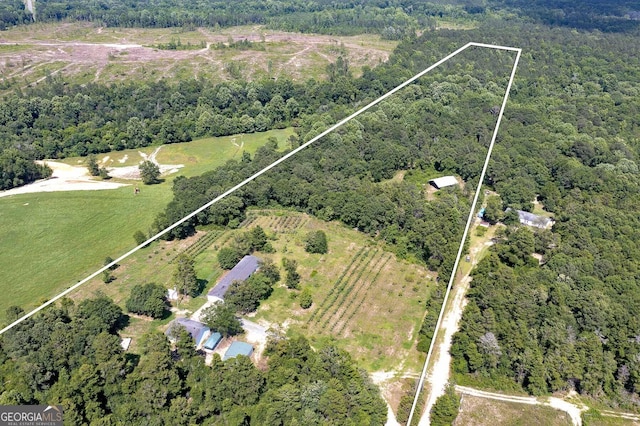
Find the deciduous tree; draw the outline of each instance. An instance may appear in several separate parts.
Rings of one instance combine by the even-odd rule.
[[[159,182],[160,174],[160,170],[158,165],[152,161],[146,160],[139,165],[139,169],[141,177],[143,183],[147,185],[154,184]]]
[[[215,303],[202,311],[202,315],[201,316],[203,323],[213,330],[217,331],[224,337],[234,336],[243,332],[242,324],[238,318],[236,318],[233,308],[224,303]]]

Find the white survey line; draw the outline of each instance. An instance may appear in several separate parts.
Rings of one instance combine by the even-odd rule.
[[[468,43],[409,79],[352,114],[346,118],[340,121],[302,145],[285,155],[251,176],[204,205],[148,239],[128,252],[111,262],[56,296],[13,322],[0,331],[0,335],[73,291],[90,280],[106,270],[157,239],[211,206],[284,161],[310,145],[382,101],[421,77],[438,66],[474,44]]]
[[[473,42],[472,42],[468,44],[479,47],[481,47],[494,49],[511,51],[517,52],[521,52],[521,49],[512,47],[504,46],[489,44]]]
[[[514,78],[522,50],[518,48],[512,48],[474,43],[468,43],[470,45],[516,51],[517,53],[498,117],[482,170],[478,181],[478,185],[475,193],[465,228],[462,237],[441,308],[435,327],[427,355],[416,391],[416,392],[406,425],[411,425],[412,419],[418,402],[419,396],[423,388],[429,362],[436,342],[439,329],[441,325],[449,295],[454,281],[468,231],[475,215],[475,210],[484,179],[503,115]],[[422,416],[429,416],[428,409]]]

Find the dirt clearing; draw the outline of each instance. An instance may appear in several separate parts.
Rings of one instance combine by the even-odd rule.
[[[91,178],[86,167],[71,166],[63,163],[48,161],[39,161],[40,164],[46,163],[54,172],[50,178],[41,180],[24,186],[0,192],[0,197],[2,197],[19,194],[45,192],[85,190],[103,190],[119,188],[128,184],[96,180]]]
[[[289,77],[293,79],[322,78],[326,77],[326,66],[340,55],[348,59],[352,71],[358,75],[364,65],[372,67],[387,60],[397,43],[383,40],[373,35],[344,37],[271,31],[259,26],[236,27],[218,31],[202,28],[191,31],[172,29],[139,29],[103,28],[84,23],[67,23],[63,24],[37,24],[29,27],[29,32],[20,26],[1,33],[0,38],[0,80],[22,86],[34,85],[56,74],[77,83],[125,81],[132,78],[155,81],[165,78],[195,77],[221,81],[239,78],[244,79]],[[245,40],[255,44],[247,50],[229,48],[229,42]],[[187,49],[183,50],[163,50],[160,45],[178,41]],[[235,71],[230,71],[229,64],[234,64]]]

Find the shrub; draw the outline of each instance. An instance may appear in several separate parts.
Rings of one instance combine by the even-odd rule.
[[[309,289],[305,288],[300,294],[299,299],[300,307],[303,309],[307,309],[311,307],[313,303],[313,301],[311,293]]]
[[[455,392],[454,387],[448,384],[444,395],[440,396],[436,401],[431,411],[430,415],[431,425],[436,426],[444,426],[453,424],[458,414],[460,403],[460,399]]]
[[[141,231],[139,230],[134,233],[133,237],[137,245],[139,245],[145,242],[147,239],[146,235]]]
[[[328,250],[327,238],[325,232],[321,230],[313,231],[308,234],[306,238],[306,242],[305,249],[308,253],[326,254]]]
[[[160,174],[160,170],[158,165],[150,161],[145,161],[139,165],[139,169],[140,173],[143,183],[147,185],[154,184],[159,182]]]
[[[126,302],[126,307],[128,311],[139,314],[150,316],[154,318],[163,318],[166,308],[166,299],[165,297],[166,291],[164,287],[151,283],[143,285],[137,285],[132,288],[130,297]]]
[[[217,258],[221,268],[228,270],[232,269],[236,265],[240,259],[240,255],[238,251],[234,248],[228,247],[223,247],[218,253]]]

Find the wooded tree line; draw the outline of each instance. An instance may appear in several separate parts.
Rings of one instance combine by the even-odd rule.
[[[640,385],[640,325],[637,319],[640,306],[638,277],[640,185],[637,163],[640,152],[640,69],[633,36],[614,34],[594,36],[565,30],[526,25],[516,27],[497,22],[476,30],[461,32],[440,31],[414,43],[402,44],[394,58],[417,69],[450,51],[452,45],[485,40],[523,48],[523,56],[489,169],[487,183],[501,195],[504,206],[530,209],[537,194],[547,210],[555,212],[557,222],[552,231],[513,229],[503,234],[492,252],[475,270],[467,307],[452,349],[455,371],[497,387],[521,387],[534,395],[572,388],[613,405],[636,410]],[[543,266],[530,256],[534,251],[543,255]]]
[[[533,2],[524,0],[494,0],[488,3],[495,7],[507,7],[528,18],[532,18],[547,25],[577,28],[587,30],[597,30],[605,32],[613,32],[640,33],[640,8],[637,2],[633,0],[586,0],[582,2],[546,0]]]
[[[308,139],[362,105],[471,40],[523,47],[523,55],[486,182],[501,195],[504,206],[529,209],[536,194],[558,221],[552,232],[531,234],[515,228],[504,235],[475,273],[468,307],[453,348],[455,371],[493,381],[493,386],[519,386],[534,394],[575,387],[579,392],[633,409],[639,393],[640,329],[636,318],[640,308],[638,281],[639,202],[640,80],[637,38],[632,35],[589,33],[492,20],[474,30],[433,32],[402,42],[387,63],[355,79],[344,76],[330,84],[313,82],[299,85],[284,82],[234,83],[188,91],[189,83],[180,89],[195,110],[190,119],[178,113],[180,96],[166,88],[161,102],[152,96],[165,86],[87,86],[87,92],[120,93],[119,107],[102,108],[99,115],[110,114],[119,123],[112,133],[127,136],[112,140],[132,140],[125,123],[144,112],[140,121],[153,118],[146,135],[162,135],[160,124],[197,128],[199,92],[214,91],[205,104],[223,125],[251,115],[251,106],[264,107],[279,95],[286,106],[292,96],[302,108],[295,117],[301,141]],[[185,236],[201,223],[239,224],[247,207],[281,205],[307,211],[326,219],[336,219],[392,243],[400,255],[418,258],[447,276],[468,207],[468,194],[473,188],[492,128],[494,106],[499,104],[513,56],[477,50],[467,52],[407,90],[321,142],[316,148],[300,152],[295,163],[285,163],[175,231],[174,237]],[[256,153],[197,178],[174,180],[175,199],[156,223],[159,227],[181,217],[282,155],[271,144]],[[447,191],[426,204],[419,189],[409,183],[379,184],[399,169],[456,172],[468,180],[465,191]],[[95,104],[82,97],[85,89],[64,87],[54,78],[42,98],[69,96],[60,108],[72,103],[71,115],[59,114],[63,123],[70,123],[67,141],[93,129],[82,125]],[[40,117],[29,113],[29,96],[18,95],[3,114],[21,113],[2,123],[19,123],[5,134],[12,141]],[[23,380],[11,380],[10,396],[37,391],[27,380],[46,381],[50,370],[27,364]],[[84,348],[71,333],[60,338],[59,350],[83,354]],[[166,374],[160,395],[184,395],[170,386],[176,380]],[[153,389],[150,373],[128,389]],[[247,104],[234,106],[236,84],[246,92]],[[14,339],[28,349],[31,336],[3,338],[3,349]],[[544,266],[535,265],[528,253],[531,249],[543,255]],[[81,407],[84,393],[74,390],[68,399]],[[43,139],[21,137],[21,142],[37,146]],[[65,362],[66,352],[41,362]],[[52,152],[64,152],[65,143],[53,142]],[[301,96],[286,95],[288,88],[303,90]],[[139,123],[131,122],[131,135],[138,135]],[[77,144],[91,146],[98,138],[88,138]],[[162,110],[177,111],[160,122]],[[149,364],[167,363],[155,354]],[[212,119],[205,115],[203,133]],[[177,398],[174,409],[188,402]],[[248,96],[253,86],[257,98]],[[225,87],[234,96],[223,96]]]
[[[594,38],[566,30],[496,24],[467,32],[443,31],[401,44],[388,64],[367,72],[359,82],[366,96],[405,74],[418,71],[468,40],[488,40],[525,49],[486,182],[500,193],[505,206],[530,210],[537,194],[547,210],[555,212],[557,223],[552,232],[516,228],[504,233],[494,252],[475,271],[469,305],[453,349],[456,371],[492,381],[494,386],[519,386],[536,394],[576,387],[579,392],[633,409],[639,390],[640,330],[636,319],[640,306],[637,276],[639,198],[640,183],[638,174],[640,65],[631,36],[611,34]],[[429,120],[410,115],[416,106],[405,95],[364,115],[314,148],[300,153],[295,164],[281,166],[202,215],[189,226],[212,221],[221,224],[238,223],[247,205],[296,207],[326,219],[336,219],[396,244],[397,250],[404,246],[434,267],[453,263],[453,247],[449,247],[450,258],[433,252],[457,241],[466,199],[454,191],[421,206],[419,190],[406,183],[377,185],[398,169],[423,167],[457,172],[472,180],[482,154],[462,156],[455,141],[465,140],[464,147],[482,146],[486,130],[468,126],[484,122],[481,114],[466,113],[467,124],[457,121],[451,110],[452,129],[439,120],[433,131],[411,132],[413,122],[429,128]],[[226,179],[240,180],[274,160],[279,154],[269,145],[243,163],[234,162],[201,177],[176,181],[175,197],[162,220],[175,217],[207,199],[227,188]],[[426,102],[440,105],[467,95],[472,81],[460,92],[461,83],[436,74],[441,83],[430,85]],[[303,141],[324,128],[327,114],[338,114],[345,109],[339,106],[311,121],[300,119]],[[466,66],[483,65],[486,79],[494,78],[496,60],[489,55]],[[543,255],[542,267],[529,255],[535,251]],[[457,70],[469,59],[465,57],[450,65]],[[388,117],[408,117],[400,126]],[[452,132],[446,144],[437,144],[448,132]],[[444,115],[449,109],[430,106]],[[489,99],[483,105],[495,104],[495,96]],[[410,129],[406,137],[399,128]],[[382,166],[374,160],[385,157]]]
[[[270,28],[289,31],[344,35],[375,33],[385,38],[399,40],[412,34],[417,30],[434,29],[437,24],[436,18],[442,18],[481,21],[500,14],[503,8],[520,16],[520,20],[527,21],[533,19],[543,24],[609,32],[638,32],[640,28],[640,9],[634,0],[591,0],[579,2],[546,0],[534,2],[519,0],[492,0],[482,3],[472,0],[447,3],[438,1],[426,2],[414,0],[357,0],[338,2],[323,0],[304,1],[294,0],[267,3],[254,0],[241,0],[231,3],[218,0],[154,0],[124,3],[113,0],[105,0],[95,3],[78,0],[39,0],[36,7],[37,21],[42,22],[58,22],[64,20],[87,21],[110,27],[138,27],[157,28],[180,27],[187,29],[198,27],[224,27],[263,24]],[[31,14],[25,11],[24,3],[19,0],[10,0],[0,5],[0,30],[15,25],[27,24],[33,21]]]
[[[370,112],[366,112],[313,146],[297,154],[296,159],[282,164],[173,231],[169,236],[181,238],[193,233],[197,225],[210,224],[237,226],[245,218],[245,208],[279,206],[299,209],[327,220],[339,219],[347,225],[387,241],[395,246],[399,255],[421,259],[446,277],[450,269],[469,206],[468,196],[481,169],[492,127],[497,117],[490,111],[499,101],[500,87],[494,82],[482,81],[470,75],[446,77],[443,73],[414,85]],[[260,170],[281,156],[274,143],[268,143],[252,157],[246,155],[239,161],[231,161],[216,170],[194,178],[177,178],[174,182],[174,199],[156,221],[156,229],[163,229],[240,181]],[[461,175],[467,182],[464,190],[444,191],[431,202],[425,201],[422,185],[402,182],[380,184],[400,170],[425,168],[436,174],[453,172]],[[346,108],[334,104],[328,113],[301,117],[299,132],[302,141],[308,140],[348,113]],[[357,83],[363,88],[362,104],[377,96],[379,90],[384,90],[376,74],[370,72],[368,79]],[[508,62],[514,58],[499,58],[488,55],[484,60],[500,64],[495,66],[506,74]],[[471,75],[477,73],[469,67]]]
[[[105,296],[76,303],[66,299],[57,307],[52,307],[8,331],[0,340],[0,405],[34,404],[62,404],[65,425],[113,425],[117,424],[146,425],[232,424],[307,425],[333,424],[340,425],[383,425],[386,420],[386,405],[366,373],[356,367],[348,354],[332,346],[320,347],[313,350],[304,338],[288,340],[281,337],[271,339],[267,349],[268,365],[262,369],[256,368],[249,358],[243,356],[223,362],[215,355],[211,367],[204,365],[204,357],[196,353],[190,336],[184,329],[172,350],[165,336],[157,331],[146,335],[139,340],[140,355],[123,352],[117,332],[126,322],[121,309]],[[10,320],[20,314],[20,310],[12,309]]]
[[[247,207],[285,207],[307,212],[325,220],[340,220],[347,225],[384,241],[401,257],[420,261],[439,273],[442,285],[448,280],[470,206],[470,198],[482,166],[496,117],[495,113],[514,57],[481,50],[475,58],[465,64],[467,73],[463,75],[452,73],[461,64],[455,62],[382,103],[380,107],[361,115],[313,146],[297,154],[294,161],[284,163],[172,231],[168,238],[182,238],[192,234],[198,225],[214,224],[235,227],[243,221]],[[156,220],[154,228],[163,229],[274,161],[282,155],[273,141],[258,150],[253,158],[246,155],[239,161],[231,161],[218,169],[193,178],[178,177],[174,182],[174,199]],[[457,173],[466,181],[465,189],[442,190],[432,201],[427,202],[423,192],[426,179],[418,184],[403,182],[381,182],[390,179],[398,170],[425,170],[435,175]],[[350,84],[360,88],[357,99],[361,105],[374,99],[399,83],[402,74],[396,62],[393,69],[368,70],[363,77]],[[298,122],[301,141],[308,140],[353,110],[326,98],[327,113],[301,116]],[[420,332],[420,350],[426,350],[435,322],[429,314]]]
[[[98,3],[85,2],[80,0],[61,1],[57,0],[39,0],[36,9],[37,22],[56,22],[64,20],[87,21],[110,27],[135,27],[158,28],[179,27],[190,29],[197,27],[224,27],[263,24],[272,29],[342,35],[351,35],[367,33],[375,33],[389,39],[400,39],[418,29],[436,26],[432,16],[446,16],[457,17],[469,15],[463,6],[442,5],[437,2],[426,3],[414,0],[358,0],[339,2],[320,0],[307,1],[291,0],[276,2],[265,2],[254,0],[241,0],[231,3],[218,0],[154,0],[125,3],[113,0],[105,0]],[[32,22],[32,16],[24,11],[24,5],[18,0],[7,3],[0,11],[0,24],[5,27]]]

